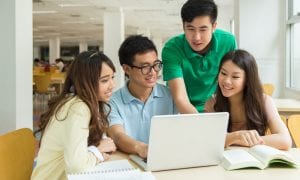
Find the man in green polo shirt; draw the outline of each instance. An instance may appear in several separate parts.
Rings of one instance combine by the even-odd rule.
[[[236,42],[234,36],[227,32],[217,29],[216,30],[217,7],[213,0],[188,0],[183,6],[181,10],[181,14],[183,25],[184,34],[176,36],[170,39],[165,45],[162,52],[163,68],[163,79],[167,81],[177,108],[180,113],[192,113],[203,112],[205,102],[215,91],[217,84],[217,79],[219,64],[223,56],[230,51],[236,49]]]

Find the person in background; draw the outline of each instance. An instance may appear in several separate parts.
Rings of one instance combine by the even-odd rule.
[[[33,64],[34,67],[41,67],[42,65],[42,64],[39,58],[35,58]]]
[[[41,132],[40,148],[37,158],[37,163],[32,175],[31,179],[35,180],[46,179],[58,179],[62,180],[67,179],[66,173],[76,173],[96,166],[97,164],[109,159],[110,155],[109,153],[115,151],[116,147],[112,139],[104,137],[108,126],[107,113],[108,102],[112,94],[114,86],[114,79],[115,68],[111,60],[102,53],[86,51],[79,54],[71,66],[66,78],[64,89],[62,93],[56,99],[52,99],[49,103],[49,108],[45,113],[41,115],[41,121],[39,128],[35,133]]]
[[[111,106],[112,110],[109,116],[110,126],[107,133],[112,137],[119,149],[127,153],[136,154],[142,157],[147,157],[148,145],[151,120],[152,116],[156,115],[173,114],[177,112],[169,90],[166,86],[157,83],[158,74],[162,67],[162,62],[158,60],[156,47],[151,40],[146,37],[139,35],[135,35],[127,38],[121,45],[119,51],[119,60],[125,73],[128,78],[126,85],[114,93],[109,103]]]
[[[59,58],[55,60],[55,66],[58,68],[59,72],[63,72],[64,68],[64,63],[62,58]]]
[[[46,61],[44,57],[41,57],[40,60],[41,65],[44,66],[50,63],[48,62],[50,61]]]
[[[216,29],[217,25],[217,6],[213,0],[189,0],[181,7],[181,15],[184,33],[176,36],[167,41],[162,51],[162,60],[164,65],[163,72],[163,79],[167,81],[173,98],[180,113],[193,113],[202,112],[206,101],[215,91],[217,85],[216,81],[220,59],[229,51],[236,49],[236,42],[233,35],[220,29]]]
[[[218,79],[218,85],[215,96],[205,103],[205,112],[229,112],[230,114],[228,129],[228,133],[226,137],[226,142],[225,146],[237,145],[250,147],[259,144],[265,144],[283,150],[288,150],[291,146],[292,142],[287,128],[281,119],[271,97],[263,93],[262,86],[260,82],[257,65],[255,59],[251,54],[244,50],[237,50],[227,53],[222,59],[219,70]],[[266,129],[270,130],[271,134],[266,134]]]

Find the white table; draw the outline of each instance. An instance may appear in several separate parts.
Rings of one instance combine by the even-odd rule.
[[[283,115],[288,117],[289,115],[296,114],[300,114],[300,100],[292,99],[278,99],[274,98],[275,106],[277,107],[279,114]]]
[[[184,169],[163,171],[157,172],[152,172],[156,179],[157,180],[208,180],[266,180],[296,180],[300,179],[300,169],[292,168],[278,168],[270,167],[263,170],[255,169],[246,169],[240,170],[226,171],[223,167],[219,166],[211,166],[209,167],[201,167]],[[113,154],[111,160],[124,159],[128,159],[132,166],[139,167],[129,159],[127,154],[122,153],[118,152]],[[300,149],[294,148],[289,151],[290,155],[291,153],[300,163]]]

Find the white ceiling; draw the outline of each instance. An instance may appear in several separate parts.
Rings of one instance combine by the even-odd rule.
[[[160,37],[164,40],[183,31],[182,30],[180,11],[181,7],[186,0],[33,0],[33,40],[34,45],[48,45],[48,40],[52,38],[59,37],[62,45],[78,45],[80,41],[87,41],[89,45],[101,45],[103,37],[103,14],[108,9],[115,8],[120,8],[124,11],[125,25],[125,35],[134,34],[138,32],[149,31],[151,37]],[[233,0],[217,0],[216,2],[219,7],[219,11],[223,7],[233,7]],[[50,13],[36,13],[39,11],[50,11]]]

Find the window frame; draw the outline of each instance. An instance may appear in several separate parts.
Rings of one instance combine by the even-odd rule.
[[[294,50],[294,41],[293,34],[294,34],[292,26],[299,23],[300,25],[300,16],[298,11],[298,13],[294,15],[293,8],[293,2],[296,0],[290,0],[286,1],[286,9],[287,13],[286,14],[286,76],[285,83],[287,88],[300,92],[300,87],[293,87],[293,81],[297,80],[296,79],[295,75],[293,72],[294,62],[293,58]]]

